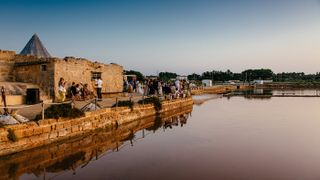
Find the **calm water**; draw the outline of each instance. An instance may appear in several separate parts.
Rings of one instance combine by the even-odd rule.
[[[44,148],[14,155],[0,160],[1,169],[6,171],[11,178],[32,179],[148,179],[268,179],[292,180],[297,179],[320,179],[320,98],[294,98],[276,97],[265,100],[257,99],[246,99],[242,97],[212,99],[198,106],[166,115],[162,119],[153,117],[133,123],[116,130],[107,130],[90,135],[86,138]]]

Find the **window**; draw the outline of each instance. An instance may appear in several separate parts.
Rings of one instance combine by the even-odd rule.
[[[101,72],[92,72],[92,76],[91,77],[92,79],[96,79],[101,78]]]
[[[47,71],[47,65],[45,63],[44,65],[40,65],[40,70],[43,71]]]

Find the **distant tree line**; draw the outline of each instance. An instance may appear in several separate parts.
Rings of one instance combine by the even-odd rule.
[[[315,74],[306,74],[302,72],[289,72],[275,73],[270,69],[248,69],[239,73],[235,73],[229,70],[223,71],[218,71],[214,70],[210,71],[206,71],[201,74],[191,73],[193,74],[188,75],[188,79],[191,80],[200,81],[204,79],[210,79],[216,82],[223,82],[231,80],[237,80],[245,82],[249,82],[249,81],[261,79],[266,80],[272,80],[275,82],[320,82],[320,71]],[[176,78],[179,74],[172,72],[161,72],[158,74],[160,79],[164,81],[168,81]],[[131,71],[125,71],[125,74],[131,75],[133,74],[137,75],[137,80],[143,80],[144,76],[141,72],[137,71],[129,70]]]

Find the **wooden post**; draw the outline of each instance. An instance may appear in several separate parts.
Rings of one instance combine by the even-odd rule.
[[[4,111],[4,115],[8,115],[8,109],[5,107],[7,107],[6,100],[5,89],[2,85],[1,92],[2,99],[4,103],[4,108],[5,106]]]
[[[95,111],[97,108],[97,99],[95,97]]]
[[[116,97],[116,107],[118,107],[118,97]]]
[[[143,93],[142,99],[142,103],[144,106],[144,95]]]
[[[43,121],[45,117],[45,113],[44,110],[45,112],[44,104],[42,101],[42,119]]]

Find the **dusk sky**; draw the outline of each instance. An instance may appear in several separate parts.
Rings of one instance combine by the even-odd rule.
[[[316,0],[263,0],[221,0],[217,1],[185,0],[128,0],[100,1],[90,0],[86,1],[64,0],[24,0],[18,1],[14,0],[0,1],[0,15],[1,19],[0,34],[0,49],[7,50],[15,50],[18,54],[33,34],[36,32],[52,56],[60,57],[69,56],[82,57],[109,63],[114,62],[122,65],[127,69],[139,70],[146,74],[155,74],[161,71],[170,71],[182,74],[200,73],[209,70],[229,70],[237,72],[250,68],[272,68],[275,72],[302,71],[309,73],[320,72],[320,1]]]

